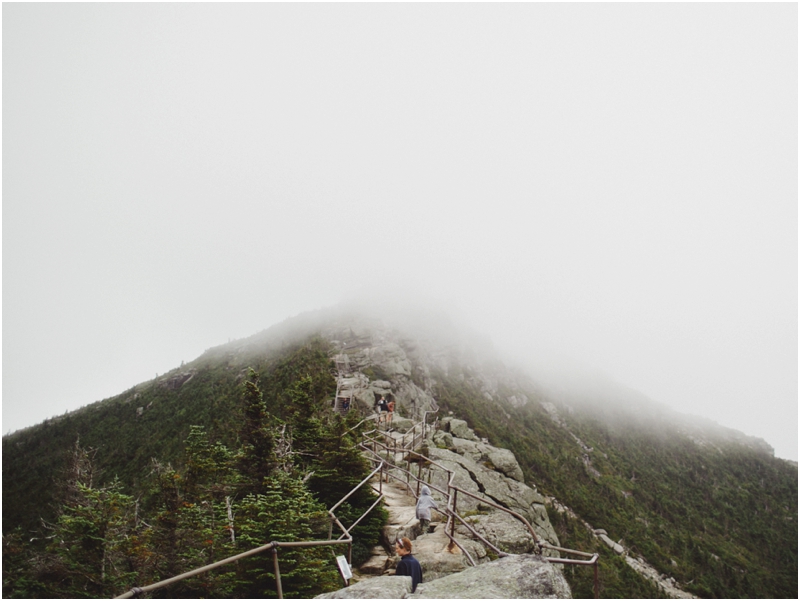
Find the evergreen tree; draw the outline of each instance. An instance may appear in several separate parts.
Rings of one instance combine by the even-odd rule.
[[[267,411],[259,385],[259,376],[251,367],[242,388],[243,420],[239,435],[241,447],[237,456],[237,467],[243,478],[242,492],[259,494],[264,491],[264,480],[272,473],[277,463],[275,455],[274,426]]]
[[[50,527],[50,542],[44,554],[37,554],[31,563],[32,575],[50,597],[88,597],[109,596],[133,582],[136,574],[138,556],[135,547],[135,504],[133,498],[121,492],[120,480],[115,479],[107,486],[100,487],[92,486],[94,477],[94,449],[83,449],[77,441],[71,453],[70,474],[64,487],[65,500],[55,524]]]
[[[309,376],[304,376],[292,383],[288,390],[288,396],[290,400],[289,420],[293,444],[293,451],[298,465],[308,467],[313,465],[319,453],[319,444],[323,434],[323,408],[322,403],[315,400],[312,393],[313,389],[313,379]]]
[[[327,538],[328,515],[325,507],[314,498],[301,479],[278,470],[267,482],[263,494],[249,494],[237,504],[237,527],[239,540],[244,548],[254,548],[272,541],[289,542]],[[277,550],[284,595],[288,598],[309,598],[326,591],[334,590],[341,585],[337,570],[333,564],[331,550],[321,547],[291,548],[287,547]],[[237,583],[237,594],[248,597],[276,597],[277,589],[272,563],[262,556],[242,560]]]

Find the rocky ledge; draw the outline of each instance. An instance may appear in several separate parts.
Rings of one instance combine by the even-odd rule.
[[[325,599],[415,599],[419,598],[440,599],[480,599],[511,598],[522,599],[571,598],[571,591],[563,575],[550,563],[538,556],[532,555],[512,555],[428,582],[421,583],[415,592],[411,594],[411,578],[406,576],[390,576],[365,580],[334,592],[316,596]]]
[[[494,447],[478,439],[464,421],[448,417],[441,421],[440,428],[431,439],[432,445],[427,450],[428,457],[454,472],[453,485],[480,496],[484,497],[525,517],[531,524],[538,536],[554,546],[560,546],[559,540],[548,518],[544,498],[534,487],[525,484],[520,466],[511,451]],[[458,497],[457,506],[460,513],[469,513],[472,526],[494,544],[506,552],[529,552],[533,550],[533,541],[525,527],[517,520],[504,512],[493,510],[486,504],[463,494]],[[442,489],[446,487],[446,474],[434,468],[431,472],[431,482]]]

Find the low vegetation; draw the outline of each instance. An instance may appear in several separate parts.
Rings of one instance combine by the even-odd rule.
[[[3,592],[6,597],[86,597],[111,596],[274,540],[328,538],[325,512],[369,472],[346,431],[357,423],[356,411],[343,420],[329,408],[335,387],[328,343],[318,337],[292,344],[214,349],[188,365],[106,400],[3,438]],[[518,408],[505,401],[514,391],[499,389],[493,401],[486,400],[479,375],[455,362],[446,370],[432,366],[424,379],[417,365],[411,371],[421,385],[431,381],[443,415],[451,411],[494,445],[513,450],[529,482],[573,509],[581,519],[550,513],[563,546],[601,554],[600,587],[601,597],[659,597],[661,590],[632,571],[621,558],[591,535],[581,520],[608,531],[612,537],[693,594],[706,598],[795,597],[797,592],[797,467],[760,450],[734,443],[695,444],[666,427],[616,424],[585,411],[570,412],[555,399],[538,398],[536,391],[525,391],[531,402]],[[275,596],[271,562],[259,557],[172,586],[162,594],[172,597]],[[299,553],[284,548],[280,556],[285,596],[306,597],[339,585],[331,549]],[[354,530],[353,563],[366,559],[386,517],[378,508]],[[592,568],[568,567],[564,570],[576,597],[592,597]],[[364,490],[337,510],[344,524],[352,523],[375,499]],[[564,421],[556,423],[537,400],[553,402]],[[390,375],[373,365],[370,378],[389,379]]]
[[[483,398],[479,382],[455,365],[436,374],[438,400],[442,409],[457,412],[478,433],[489,438],[491,443],[513,450],[529,482],[535,483],[541,492],[555,497],[596,528],[604,528],[635,555],[641,555],[661,573],[674,578],[685,590],[703,598],[795,597],[797,592],[797,465],[738,444],[697,445],[658,425],[628,427],[609,423],[581,411],[559,411],[568,429],[556,424],[538,402],[516,409],[502,400],[488,404]],[[563,546],[601,554],[601,595],[608,597],[650,597],[658,594],[610,550],[581,528],[560,518],[554,522]],[[591,570],[567,569],[566,574],[577,596],[591,596]],[[576,441],[573,434],[592,450],[589,454]],[[502,390],[496,395],[503,399],[513,394]]]
[[[333,413],[327,403],[335,387],[324,342],[315,340],[261,366],[263,377],[252,369],[236,384],[233,378],[196,378],[195,393],[206,402],[190,413],[178,410],[186,419],[206,422],[189,426],[179,445],[172,439],[182,430],[179,419],[151,419],[150,445],[165,444],[138,469],[107,459],[137,451],[125,448],[128,439],[107,431],[106,443],[90,449],[86,444],[101,427],[84,412],[63,421],[83,425],[64,460],[53,504],[33,537],[19,525],[3,534],[3,589],[5,597],[112,597],[129,589],[173,576],[271,542],[327,539],[330,525],[327,510],[370,472],[347,431],[356,424]],[[255,556],[170,586],[161,594],[171,597],[273,597],[277,595],[272,563],[266,556]],[[342,586],[333,555],[347,552],[345,547],[281,548],[278,552],[284,596],[304,598]],[[377,507],[354,530],[353,561],[363,560],[377,542],[387,514]],[[352,524],[377,498],[368,487],[362,488],[336,511],[343,524]],[[155,385],[143,397],[179,403],[161,392]],[[103,404],[97,408],[106,426],[115,422]],[[213,413],[223,407],[238,419],[223,420]],[[124,399],[108,403],[114,410],[126,406]],[[13,507],[13,511],[25,513],[25,507]]]

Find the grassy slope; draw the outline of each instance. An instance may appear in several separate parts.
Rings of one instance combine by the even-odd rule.
[[[475,430],[494,444],[514,450],[528,480],[536,483],[540,490],[557,497],[596,528],[603,528],[635,553],[640,553],[661,572],[673,577],[689,591],[703,597],[795,597],[797,589],[797,470],[792,464],[737,444],[717,448],[697,446],[659,426],[648,429],[610,426],[583,413],[562,411],[570,431],[592,448],[592,465],[602,476],[594,477],[583,464],[583,451],[566,430],[557,426],[537,402],[518,410],[500,400],[501,407],[484,401],[478,386],[456,368],[437,373],[440,406],[464,416]],[[617,585],[630,581],[629,570],[621,561],[603,561],[603,578],[616,584],[605,587],[604,596],[649,596],[636,585],[624,591]],[[593,552],[594,541],[578,534],[578,529],[562,527],[564,546]],[[571,583],[582,590],[585,575],[580,575]],[[511,396],[511,391],[500,391],[499,397]]]

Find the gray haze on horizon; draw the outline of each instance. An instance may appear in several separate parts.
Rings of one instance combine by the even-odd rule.
[[[681,412],[696,414],[767,440],[781,457],[797,460],[797,83],[797,4],[115,4],[3,4],[3,433],[119,393],[233,338],[243,338],[296,314],[353,298],[390,294],[445,308],[523,365],[576,366],[603,374]]]

